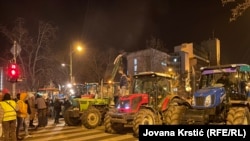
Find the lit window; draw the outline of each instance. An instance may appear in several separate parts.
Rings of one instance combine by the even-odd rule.
[[[167,66],[167,63],[165,62],[161,62],[162,67],[163,66]]]
[[[137,65],[138,61],[136,57],[134,60],[134,72],[135,74],[138,70],[138,65],[137,67],[138,63]]]

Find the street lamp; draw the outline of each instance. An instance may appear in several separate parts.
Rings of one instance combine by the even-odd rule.
[[[76,51],[81,51],[82,49],[82,47],[81,46],[77,46],[77,48],[72,48],[74,47],[70,46],[70,81],[72,85],[73,83],[73,53]]]

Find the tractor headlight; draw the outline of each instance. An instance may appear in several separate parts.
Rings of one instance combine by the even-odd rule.
[[[195,102],[195,98],[196,97],[192,96],[191,103],[192,106],[196,105]]]
[[[245,88],[248,93],[250,90],[250,83],[247,83],[246,87]]]
[[[211,95],[208,95],[205,99],[204,106],[207,107],[211,105],[212,101]]]
[[[117,106],[117,109],[121,109],[119,108],[121,107],[119,103]]]
[[[129,109],[130,108],[129,103],[126,103],[124,108],[127,109]]]

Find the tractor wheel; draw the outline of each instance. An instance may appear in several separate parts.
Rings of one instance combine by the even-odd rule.
[[[92,107],[90,108],[89,108],[85,111],[83,113],[81,117],[82,123],[86,128],[91,129],[95,128],[100,125],[101,121],[101,115],[98,109],[97,109],[93,107]]]
[[[249,109],[246,107],[234,107],[230,108],[228,113],[227,116],[227,123],[225,124],[230,125],[249,125],[250,123],[250,116]]]
[[[140,110],[139,110],[135,117],[133,122],[133,126],[134,136],[137,137],[139,136],[139,125],[156,125],[156,116],[151,110],[147,109],[142,109]]]
[[[73,107],[69,107],[69,109],[68,107],[64,113],[64,119],[65,123],[69,126],[75,126],[80,125],[81,121],[79,118],[80,117],[71,117],[70,115],[70,111],[73,110]]]
[[[107,112],[107,114],[105,116],[104,120],[105,132],[113,134],[118,133],[122,133],[124,128],[123,124],[121,123],[111,123],[111,115],[110,117],[109,112]]]
[[[181,121],[180,122],[183,113],[185,112],[186,108],[186,106],[183,106],[171,105],[167,110],[163,112],[163,116],[164,122],[166,125],[179,125]]]
[[[109,110],[108,107],[104,106],[97,106],[96,108],[100,111],[101,117],[101,121],[99,125],[100,126],[102,126],[104,123],[104,119],[106,114]]]

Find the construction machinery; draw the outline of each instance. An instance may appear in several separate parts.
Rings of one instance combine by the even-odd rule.
[[[224,65],[205,67],[201,67],[201,73],[198,90],[194,93],[189,105],[184,105],[181,103],[176,102],[171,105],[168,111],[167,118],[167,124],[171,125],[176,124],[189,124],[187,125],[194,124],[205,125],[212,124],[235,125],[244,124],[248,125],[250,122],[249,104],[250,96],[250,89],[249,91],[250,83],[249,76],[250,70],[250,66],[246,64],[227,64],[229,65]],[[228,77],[227,83],[221,84],[223,83],[216,80],[223,76]]]
[[[132,128],[134,132],[134,136],[138,137],[139,131],[139,125],[153,125],[164,124],[166,121],[166,116],[168,108],[169,103],[173,101],[177,101],[185,106],[186,101],[177,95],[173,93],[173,89],[172,85],[173,77],[170,75],[162,73],[150,72],[145,72],[134,75],[131,88],[131,94],[126,96],[120,97],[118,104],[106,114],[104,121],[105,131],[109,133],[121,133],[125,131],[124,129],[128,127],[128,128]]]

